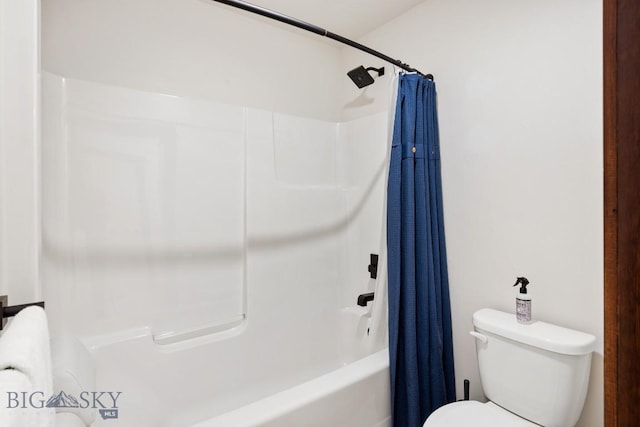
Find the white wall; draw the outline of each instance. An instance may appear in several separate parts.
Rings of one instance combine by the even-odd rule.
[[[494,0],[479,2],[472,0],[429,0],[363,38],[363,42],[435,75],[438,88],[444,201],[458,386],[461,394],[463,378],[471,378],[473,398],[482,398],[475,360],[474,342],[469,336],[472,312],[484,306],[514,312],[514,279],[521,274],[530,278],[534,318],[592,333],[598,337],[589,394],[579,426],[599,426],[603,424],[603,359],[602,118],[601,2],[596,0],[535,1]],[[380,88],[372,87],[365,95],[346,88],[343,115],[350,117],[386,109],[386,98],[379,95]],[[346,68],[372,61],[350,51],[345,51]]]
[[[345,76],[341,68],[339,48],[335,44],[303,31],[207,0],[118,0],[106,1],[60,0],[42,0],[43,69],[62,76],[156,92],[252,107],[310,117],[335,120],[339,117],[338,93]]]
[[[1,0],[0,5],[0,294],[8,295],[10,304],[28,303],[40,298],[38,283],[39,222],[38,217],[38,174],[39,84],[38,80],[39,64],[39,2],[35,0]]]

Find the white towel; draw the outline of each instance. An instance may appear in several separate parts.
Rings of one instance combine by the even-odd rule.
[[[34,306],[21,310],[13,319],[0,337],[0,427],[47,427],[54,426],[55,420],[55,411],[51,408],[45,408],[46,400],[52,395],[52,375],[48,325],[46,315],[42,308]]]

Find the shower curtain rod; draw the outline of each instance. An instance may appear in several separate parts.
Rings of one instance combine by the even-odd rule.
[[[398,60],[370,48],[366,46],[317,26],[288,16],[272,10],[240,0],[212,0],[221,3],[263,16],[272,19],[285,23],[334,40],[362,51],[395,65],[409,72],[414,72],[433,80],[433,74],[424,74],[408,65]]]

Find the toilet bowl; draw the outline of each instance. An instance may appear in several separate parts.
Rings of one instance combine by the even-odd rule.
[[[471,333],[476,339],[476,352],[482,388],[489,402],[463,401],[448,404],[434,411],[425,422],[424,427],[472,426],[477,427],[574,427],[581,414],[587,392],[591,363],[591,354],[595,345],[595,336],[585,333],[539,321],[528,324],[519,324],[513,314],[490,309],[482,309],[473,314],[474,329]]]
[[[492,402],[483,403],[470,400],[457,402],[443,406],[434,412],[425,423],[423,427],[454,427],[458,426],[489,427],[539,427],[538,425],[524,419],[498,406]]]

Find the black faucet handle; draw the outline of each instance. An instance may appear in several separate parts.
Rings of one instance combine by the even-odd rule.
[[[374,299],[374,292],[369,292],[371,293],[367,293],[359,295],[357,299],[357,304],[360,306],[365,307],[369,301],[373,301]]]

